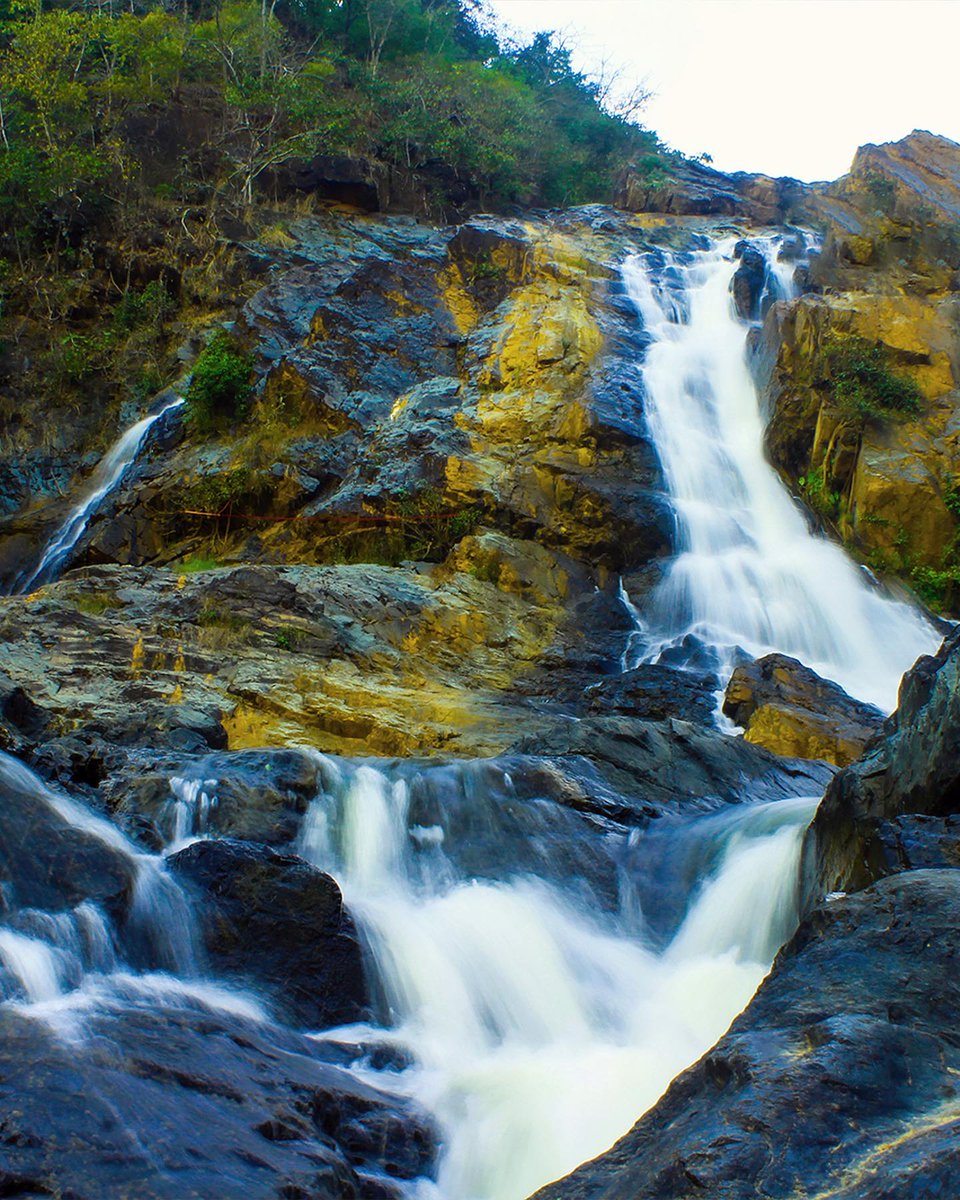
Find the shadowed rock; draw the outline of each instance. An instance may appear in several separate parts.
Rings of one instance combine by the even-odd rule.
[[[227,839],[197,842],[170,858],[170,867],[202,894],[200,908],[203,937],[212,967],[227,977],[265,987],[276,1009],[288,1020],[314,1029],[362,1020],[367,1014],[368,997],[357,934],[334,879],[292,854],[279,854],[263,846]]]

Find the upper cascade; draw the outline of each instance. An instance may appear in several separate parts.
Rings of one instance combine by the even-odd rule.
[[[658,252],[629,258],[622,269],[625,285],[653,339],[644,366],[648,419],[677,517],[680,549],[647,608],[645,636],[638,647],[641,659],[656,660],[691,636],[716,650],[721,675],[727,676],[743,652],[756,657],[775,651],[794,656],[859,698],[890,712],[896,705],[900,677],[920,654],[932,652],[940,641],[937,631],[918,611],[885,595],[833,544],[813,532],[764,456],[762,418],[744,353],[747,325],[737,320],[730,296],[736,239],[731,237],[689,254]],[[777,238],[756,240],[768,261],[770,287],[789,288],[789,275],[777,258]]]

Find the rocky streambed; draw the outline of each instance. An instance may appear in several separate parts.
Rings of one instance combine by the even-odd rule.
[[[813,673],[790,644],[726,645],[688,619],[671,640],[654,621],[685,551],[689,517],[650,424],[650,347],[661,334],[638,310],[622,280],[622,262],[639,255],[684,324],[685,280],[718,239],[739,240],[732,289],[768,413],[767,443],[808,513],[867,555],[889,519],[864,491],[868,465],[914,481],[921,461],[945,515],[922,551],[885,564],[916,584],[922,568],[949,577],[953,514],[949,436],[957,375],[950,251],[917,206],[951,205],[953,147],[921,138],[861,155],[848,182],[819,193],[695,174],[672,191],[622,198],[651,212],[599,208],[474,219],[454,229],[337,210],[282,215],[284,238],[245,246],[265,282],[237,314],[233,332],[254,356],[258,383],[248,414],[204,436],[171,412],[91,518],[61,579],[0,601],[0,964],[0,1191],[9,1196],[521,1197],[627,1136],[543,1196],[946,1196],[957,1165],[952,911],[958,858],[955,641],[919,661],[891,718]],[[889,362],[916,381],[923,403],[907,425],[864,421],[840,479],[840,449],[852,436],[831,382],[830,339],[864,336],[879,294],[893,315],[875,327]],[[26,462],[7,454],[3,568],[11,585],[83,493],[85,462],[64,500],[62,451],[46,470],[39,450]],[[890,230],[873,211],[878,173],[891,181]],[[931,651],[948,627],[915,610]],[[810,238],[796,227],[821,230],[823,251],[794,268]],[[800,290],[793,298],[770,283],[780,272]]]

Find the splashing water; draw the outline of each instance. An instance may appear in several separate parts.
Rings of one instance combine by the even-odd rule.
[[[13,584],[13,594],[24,593],[53,579],[67,562],[101,503],[120,483],[141,449],[151,428],[169,412],[179,409],[185,402],[182,398],[178,398],[156,412],[143,418],[125,431],[96,467],[89,480],[83,496],[49,541],[35,569],[21,574]]]
[[[419,1066],[400,1081],[442,1121],[446,1145],[435,1194],[446,1200],[518,1200],[612,1144],[656,1100],[673,1077],[711,1045],[750,998],[796,921],[796,880],[800,839],[816,803],[811,799],[750,806],[657,831],[664,846],[689,836],[691,828],[711,848],[706,882],[695,881],[664,945],[633,936],[636,921],[627,913],[598,907],[586,915],[579,898],[533,874],[512,874],[503,799],[511,793],[508,775],[500,781],[497,801],[470,793],[473,815],[486,831],[488,852],[479,873],[458,866],[454,811],[443,806],[429,828],[415,821],[409,781],[369,766],[338,766],[327,759],[326,788],[307,813],[299,851],[339,878],[348,906],[362,928],[392,1035],[411,1050]],[[542,829],[543,877],[551,876],[550,837]],[[625,837],[609,841],[610,855],[625,853]]]
[[[762,420],[745,353],[746,326],[735,317],[730,294],[735,238],[683,255],[666,252],[629,258],[623,268],[624,283],[652,339],[644,365],[648,421],[679,524],[679,552],[645,610],[644,646],[637,660],[653,661],[691,636],[718,651],[723,679],[729,676],[742,650],[755,658],[777,650],[795,657],[857,697],[890,712],[895,705],[900,677],[919,655],[935,651],[941,637],[918,611],[887,596],[873,586],[836,545],[811,533],[803,516],[764,457]],[[775,239],[758,241],[772,262],[776,291],[789,295],[789,266],[774,260]]]

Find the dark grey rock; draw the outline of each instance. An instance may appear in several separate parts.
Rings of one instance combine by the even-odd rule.
[[[279,854],[264,846],[228,839],[198,841],[169,858],[169,867],[198,893],[198,908],[208,959],[217,973],[267,992],[274,1009],[293,1024],[317,1028],[360,1021],[368,1016],[369,1001],[357,933],[335,880],[293,854]]]
[[[900,706],[885,726],[885,735],[861,759],[840,773],[829,787],[804,843],[804,885],[808,905],[830,891],[858,889],[891,872],[937,860],[944,852],[945,821],[960,811],[960,632],[948,637],[936,656],[923,656],[904,678],[900,691]],[[919,816],[937,818],[934,824],[915,820]]]
[[[608,1152],[536,1194],[539,1200],[689,1200],[696,1195],[718,1200],[789,1200],[800,1195],[827,1195],[844,1200],[913,1200],[953,1196],[960,1163],[960,1127],[956,1081],[960,1057],[955,1031],[960,1015],[960,871],[905,872],[813,912],[783,951],[750,1006],[712,1050],[674,1081],[662,1099]]]

